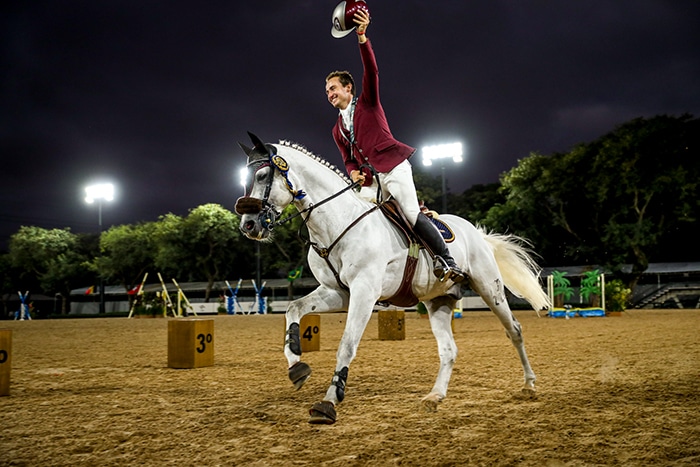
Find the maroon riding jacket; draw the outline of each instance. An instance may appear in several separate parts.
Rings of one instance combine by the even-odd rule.
[[[353,170],[358,170],[361,164],[370,163],[379,173],[387,173],[414,153],[415,149],[395,139],[391,133],[379,95],[379,84],[378,69],[374,53],[368,38],[365,43],[359,45],[363,66],[362,91],[357,101],[353,119],[355,140],[355,145],[351,148],[350,139],[350,133],[345,129],[340,114],[333,130],[333,136],[341,154],[348,174]],[[371,184],[371,175],[368,170],[363,168],[366,177],[364,186]]]

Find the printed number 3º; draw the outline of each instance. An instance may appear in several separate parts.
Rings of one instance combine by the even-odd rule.
[[[200,345],[196,348],[197,353],[201,353],[205,352],[206,348],[206,344],[211,343],[213,339],[212,334],[207,334],[199,333],[201,334],[197,335],[197,341],[198,339]]]

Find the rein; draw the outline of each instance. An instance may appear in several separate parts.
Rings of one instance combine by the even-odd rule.
[[[306,208],[295,213],[283,219],[281,219],[268,225],[270,230],[275,227],[279,226],[290,221],[295,218],[303,214],[308,212],[310,216],[310,214],[315,208],[320,206],[330,201],[339,196],[345,192],[353,189],[359,186],[359,182],[354,182],[350,185],[349,185],[341,190],[315,204],[311,204]],[[305,224],[309,216],[308,215],[304,222]]]

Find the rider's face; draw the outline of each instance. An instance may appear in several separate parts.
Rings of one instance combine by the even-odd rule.
[[[330,104],[337,109],[344,110],[349,105],[353,97],[351,90],[353,85],[349,84],[343,87],[338,77],[333,77],[326,82],[326,90],[327,98]]]

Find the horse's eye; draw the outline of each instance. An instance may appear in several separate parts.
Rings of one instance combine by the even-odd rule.
[[[269,170],[268,169],[264,169],[257,172],[256,171],[255,178],[256,182],[261,183],[266,181],[268,174]]]

